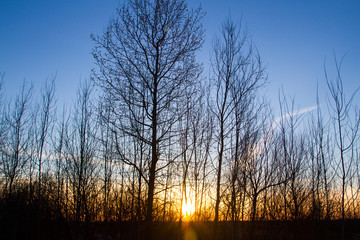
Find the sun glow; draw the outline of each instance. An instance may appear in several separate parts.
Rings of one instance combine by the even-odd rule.
[[[195,211],[195,207],[193,203],[190,199],[187,199],[187,201],[183,200],[182,209],[182,213],[184,217],[184,220],[190,220],[191,217]]]

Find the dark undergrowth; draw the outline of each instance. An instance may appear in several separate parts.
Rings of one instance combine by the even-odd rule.
[[[146,235],[144,223],[140,222],[70,222],[65,220],[61,214],[49,208],[43,208],[39,209],[39,203],[35,201],[34,203],[21,203],[8,201],[6,204],[2,203],[0,207],[0,239],[34,239],[75,240],[113,240],[150,239],[150,236]],[[153,239],[163,240],[171,239],[202,240],[232,239],[247,240],[303,240],[307,239],[312,240],[334,240],[341,239],[341,221],[336,220],[330,221],[318,221],[304,220],[302,221],[267,221],[245,222],[238,222],[234,225],[232,222],[219,222],[216,227],[215,222],[184,222],[180,224],[179,222],[153,222],[152,227]],[[345,239],[354,240],[360,240],[360,220],[353,219],[345,221]]]
[[[164,223],[160,222],[153,223],[153,239],[174,239],[197,240],[217,239],[272,240],[288,240],[317,239],[322,240],[341,239],[341,221],[302,222],[265,221],[261,222],[240,222],[236,224],[237,230],[233,239],[232,223],[224,222],[219,223],[216,229],[213,222],[198,222],[182,223],[182,224],[171,222]],[[41,223],[41,228],[38,227],[37,221],[29,222],[19,221],[18,223],[10,222],[4,223],[3,218],[1,224],[2,239],[66,239],[112,240],[151,239],[145,235],[143,225],[135,222],[112,222],[106,223],[102,222],[88,223],[72,223],[61,221],[49,221]],[[355,240],[360,239],[360,222],[357,220],[347,220],[345,226],[345,239],[351,239]],[[215,228],[218,232],[216,235]]]

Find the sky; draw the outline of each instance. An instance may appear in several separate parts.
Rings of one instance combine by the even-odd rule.
[[[265,87],[265,93],[276,109],[279,90],[282,88],[288,97],[294,97],[298,108],[312,109],[316,102],[316,90],[317,84],[321,92],[325,92],[324,65],[328,70],[330,77],[334,76],[334,53],[339,61],[343,58],[342,69],[343,81],[346,91],[351,91],[360,86],[360,0],[304,0],[300,1],[274,0],[193,0],[187,2],[190,8],[201,6],[206,13],[203,24],[206,31],[205,43],[198,57],[205,65],[205,76],[208,76],[211,47],[215,34],[219,34],[222,22],[230,15],[234,21],[241,21],[243,26],[247,27],[266,67],[269,82]],[[39,93],[42,85],[46,79],[56,74],[56,97],[59,103],[71,104],[75,100],[77,88],[80,80],[87,79],[91,77],[91,69],[96,66],[90,52],[94,45],[89,34],[101,35],[122,2],[117,0],[0,0],[0,72],[5,73],[5,95],[7,99],[13,98],[24,80],[33,83],[35,94]],[[359,96],[355,101],[360,102]]]

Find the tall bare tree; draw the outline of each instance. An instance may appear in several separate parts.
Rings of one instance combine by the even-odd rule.
[[[91,36],[97,45],[92,52],[98,66],[98,70],[94,72],[97,83],[111,96],[118,121],[114,123],[119,136],[124,134],[136,138],[151,147],[151,157],[149,161],[149,171],[147,179],[148,185],[146,223],[151,223],[153,216],[153,204],[156,174],[162,150],[162,143],[172,135],[171,128],[178,120],[184,98],[183,92],[193,85],[202,69],[195,59],[195,52],[202,46],[204,32],[201,21],[204,14],[200,8],[193,10],[188,10],[184,0],[132,0],[118,9],[116,17],[109,25],[103,36],[99,37]],[[144,109],[145,118],[136,115],[137,109]],[[135,165],[128,158],[127,164]],[[123,155],[123,160],[127,159]]]
[[[357,89],[351,94],[349,99],[347,99],[344,90],[341,72],[341,68],[342,60],[339,64],[334,56],[335,61],[336,75],[334,79],[330,79],[325,68],[325,78],[328,88],[330,96],[328,101],[329,105],[329,110],[332,120],[335,137],[336,145],[338,151],[339,165],[340,172],[338,173],[341,180],[341,211],[342,227],[341,236],[344,240],[345,225],[346,201],[346,189],[351,173],[351,169],[353,165],[353,152],[351,151],[359,138],[358,132],[360,123],[360,113],[355,110],[352,114],[353,106],[353,100],[360,88]]]
[[[230,17],[222,24],[221,37],[215,40],[214,44],[212,64],[214,77],[215,97],[215,101],[213,111],[216,117],[217,131],[216,137],[218,144],[218,157],[216,183],[215,214],[215,223],[219,218],[219,208],[221,200],[221,186],[222,166],[224,161],[224,157],[229,154],[227,153],[230,148],[230,137],[235,130],[235,146],[232,176],[232,204],[233,218],[236,211],[235,206],[235,184],[239,170],[241,132],[245,122],[245,117],[250,108],[252,100],[254,101],[256,90],[264,84],[266,80],[264,73],[264,69],[260,57],[253,44],[251,39],[246,30],[242,28],[241,23],[235,24]]]

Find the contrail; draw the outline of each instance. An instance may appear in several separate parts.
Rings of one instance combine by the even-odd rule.
[[[310,112],[317,109],[319,106],[317,105],[315,105],[313,106],[301,109],[297,111],[295,111],[291,113],[287,113],[275,119],[274,122],[277,126],[278,124],[281,120],[285,119],[299,115],[309,112]]]

